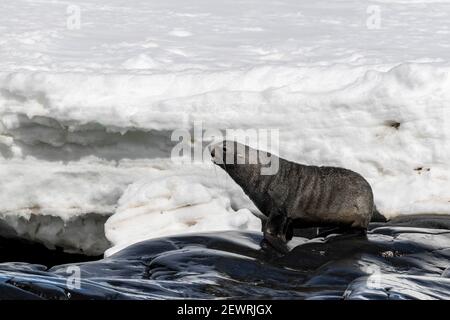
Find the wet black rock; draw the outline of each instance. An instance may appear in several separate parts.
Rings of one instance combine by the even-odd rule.
[[[283,255],[266,245],[261,246],[262,237],[260,233],[240,232],[224,232],[170,237],[145,241],[131,246],[107,258],[96,261],[55,266],[49,269],[41,265],[22,263],[0,263],[0,299],[111,299],[218,298],[259,299],[272,298],[305,299],[450,299],[450,243],[449,216],[421,216],[416,217],[406,217],[386,223],[373,224],[368,235],[331,234],[326,237],[307,238],[297,237],[290,243],[291,252]]]
[[[41,264],[50,267],[58,264],[90,261],[102,259],[102,256],[89,256],[82,254],[76,254],[64,252],[63,248],[57,247],[53,250],[50,250],[42,244],[23,239],[15,238],[14,237],[8,238],[0,237],[0,263],[12,261],[17,262],[23,262]]]

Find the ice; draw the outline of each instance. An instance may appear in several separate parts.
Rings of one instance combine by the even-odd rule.
[[[107,238],[116,245],[105,254],[109,255],[130,244],[150,238],[168,235],[208,231],[231,230],[261,230],[261,220],[255,216],[259,213],[247,197],[242,194],[242,190],[222,171],[215,172],[204,165],[186,165],[157,172],[128,186],[118,202],[118,207],[114,214],[107,222],[105,226]]]
[[[405,214],[450,213],[450,122],[450,67],[449,63],[450,3],[443,1],[317,1],[310,3],[292,0],[274,1],[197,1],[187,4],[179,0],[159,1],[94,0],[87,1],[3,0],[0,5],[0,182],[0,223],[8,232],[53,246],[95,254],[109,246],[104,235],[116,249],[140,239],[198,231],[259,228],[259,220],[249,212],[258,213],[240,189],[219,169],[208,163],[174,163],[169,159],[175,142],[170,139],[172,131],[182,129],[190,130],[200,121],[205,129],[280,129],[279,155],[304,164],[343,166],[361,173],[373,186],[376,204],[380,212],[389,217]],[[64,223],[77,226],[84,216],[86,231],[64,230]],[[98,228],[98,220],[85,218],[92,214],[108,219],[104,231]],[[379,12],[379,25],[370,25],[372,12]],[[80,27],[68,24],[79,12]]]

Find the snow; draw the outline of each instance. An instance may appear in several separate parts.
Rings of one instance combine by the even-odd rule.
[[[207,231],[234,230],[261,230],[261,221],[254,213],[258,212],[250,200],[242,194],[242,190],[222,171],[211,169],[203,165],[190,165],[186,171],[186,166],[175,167],[170,170],[157,171],[143,179],[129,185],[118,202],[118,207],[114,214],[105,224],[106,236],[115,246],[104,254],[109,255],[133,243],[153,237],[183,233],[189,233]]]
[[[105,235],[116,250],[140,239],[190,232],[232,229],[259,230],[259,219],[248,214],[256,210],[238,187],[206,159],[204,164],[174,164],[169,158],[175,142],[170,139],[173,130],[192,129],[195,122],[201,121],[205,129],[280,129],[279,155],[304,164],[343,166],[361,173],[372,184],[378,209],[389,217],[403,214],[450,213],[450,119],[450,67],[449,63],[450,3],[446,1],[327,1],[301,2],[293,0],[273,1],[171,1],[105,0],[85,1],[5,0],[0,3],[0,182],[0,220],[17,234],[52,246],[60,245],[69,250],[77,249],[93,254],[106,249]],[[48,217],[74,222],[90,213],[109,218],[103,229],[81,241],[82,232],[63,232]],[[34,224],[18,223],[36,218],[49,232],[36,232]],[[380,14],[379,28],[372,28],[369,22],[374,9]],[[80,28],[71,24],[78,11],[80,19]],[[95,218],[89,225],[98,225]]]

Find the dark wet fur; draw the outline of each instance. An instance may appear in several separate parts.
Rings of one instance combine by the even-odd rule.
[[[232,156],[234,161],[230,164],[220,165],[244,191],[259,209],[268,218],[264,223],[263,230],[267,238],[278,238],[285,242],[290,240],[294,234],[293,229],[298,228],[321,227],[336,227],[342,230],[366,230],[374,212],[377,220],[383,221],[384,217],[374,208],[372,189],[368,182],[359,174],[345,168],[309,166],[296,163],[271,155],[272,159],[279,160],[279,171],[274,175],[261,175],[262,164],[236,164],[237,155],[231,155],[227,150],[238,150],[236,142],[224,141],[225,149],[219,147],[212,153],[224,152],[220,155],[224,158]],[[246,154],[254,149],[245,146]]]

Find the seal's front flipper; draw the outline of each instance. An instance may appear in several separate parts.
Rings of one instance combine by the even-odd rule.
[[[276,209],[272,210],[272,211],[263,227],[264,239],[261,243],[261,247],[268,249],[274,249],[279,254],[285,254],[290,251],[287,243],[292,237],[292,228],[291,219],[286,218],[286,214],[282,214],[281,212]]]
[[[280,239],[265,235],[263,239],[260,244],[260,245],[262,249],[272,253],[276,256],[280,257],[288,253],[289,253],[290,250],[286,243],[282,242]]]
[[[271,212],[267,220],[264,225],[263,230],[264,236],[267,238],[271,238],[278,240],[283,243],[287,243],[290,239],[291,240],[293,235],[292,220],[290,219],[284,214],[276,209],[271,211]]]

